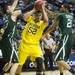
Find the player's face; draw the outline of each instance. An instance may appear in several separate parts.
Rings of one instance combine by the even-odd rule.
[[[38,21],[41,19],[42,14],[40,12],[36,12],[35,15],[35,20]]]

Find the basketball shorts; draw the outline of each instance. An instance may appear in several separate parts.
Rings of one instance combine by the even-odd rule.
[[[13,52],[13,55],[12,53],[13,49],[12,50],[12,46],[9,40],[9,38],[6,38],[0,41],[0,48],[2,52],[3,58],[4,59],[8,62],[9,62],[12,55],[12,59],[11,61],[14,63],[18,62],[17,56],[15,54],[16,51],[17,54],[16,49],[15,52]]]
[[[64,35],[61,40],[58,46],[57,53],[56,51],[55,59],[53,60],[57,61],[55,60],[59,61],[57,60],[62,60],[62,59],[66,61],[69,57],[71,50],[73,42],[72,40],[72,36],[68,35]]]
[[[25,62],[28,56],[29,57],[31,57],[29,58],[33,61],[36,61],[34,60],[38,57],[43,57],[43,53],[39,44],[33,45],[34,44],[29,44],[21,42],[18,50],[18,60],[21,66],[22,65],[25,63]]]

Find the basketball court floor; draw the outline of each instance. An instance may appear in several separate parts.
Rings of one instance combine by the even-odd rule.
[[[58,70],[54,70],[56,71],[48,71],[44,72],[47,74],[45,75],[60,75]],[[34,72],[22,72],[21,75],[36,75],[36,73]],[[73,75],[68,71],[64,71],[64,75]],[[7,74],[3,74],[5,75],[9,75],[9,73],[5,73]]]

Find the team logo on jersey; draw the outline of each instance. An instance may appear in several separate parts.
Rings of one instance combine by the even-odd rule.
[[[31,22],[28,30],[28,32],[34,34],[35,35],[37,31],[37,30],[41,27],[36,24],[32,24]]]

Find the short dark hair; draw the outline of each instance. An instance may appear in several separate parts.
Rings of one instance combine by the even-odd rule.
[[[69,11],[70,7],[68,3],[64,3],[66,4],[63,4],[63,7],[67,8]]]

